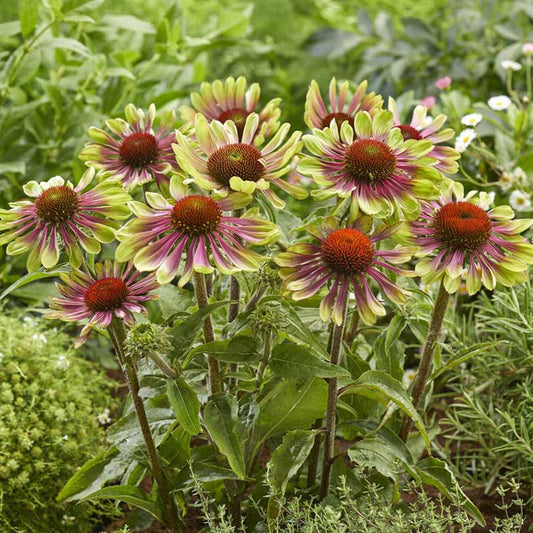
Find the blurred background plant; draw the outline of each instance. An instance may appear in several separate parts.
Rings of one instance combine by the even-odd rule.
[[[0,323],[0,531],[48,532],[57,531],[87,533],[96,522],[109,519],[116,514],[113,504],[96,504],[83,503],[74,507],[56,503],[55,498],[61,488],[81,464],[103,449],[105,438],[103,427],[111,421],[111,414],[117,404],[110,396],[112,382],[95,366],[79,357],[69,347],[71,338],[60,332],[43,329],[40,320],[30,315],[1,313]]]

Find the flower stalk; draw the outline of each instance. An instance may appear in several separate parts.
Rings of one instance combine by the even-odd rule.
[[[324,455],[320,493],[320,499],[325,498],[329,492],[331,472],[336,430],[336,414],[337,400],[338,378],[330,378],[328,381],[329,385],[328,392],[328,399],[326,415],[326,428],[324,444]],[[338,365],[343,340],[345,316],[340,325],[335,324],[333,331],[330,355],[330,362],[334,365]]]
[[[218,361],[210,355],[207,355],[208,373],[207,383],[208,389],[208,394],[211,395],[222,391],[220,368]],[[202,309],[208,305],[208,297],[205,279],[205,274],[194,272],[194,281],[195,293],[199,308]],[[205,317],[203,328],[204,340],[207,343],[215,341],[215,337],[211,318],[209,315]]]
[[[148,452],[152,474],[156,482],[161,499],[163,503],[165,520],[172,533],[179,532],[177,512],[175,505],[169,492],[167,482],[160,463],[155,444],[150,428],[143,402],[139,394],[140,387],[136,370],[133,361],[125,354],[123,346],[126,334],[123,322],[119,319],[114,317],[108,329],[117,357],[121,365],[134,405],[139,423]]]
[[[436,344],[441,330],[449,299],[449,295],[442,280],[432,313],[428,332],[421,359],[414,382],[412,396],[412,403],[417,410],[426,386],[433,359]],[[412,423],[411,419],[407,416],[404,416],[400,436],[403,441],[407,440]]]

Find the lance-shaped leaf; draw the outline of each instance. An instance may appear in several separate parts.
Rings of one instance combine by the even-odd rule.
[[[229,304],[229,301],[211,303],[200,309],[188,317],[178,325],[172,328],[169,333],[172,338],[172,342],[174,350],[171,356],[172,360],[182,357],[192,346],[199,332],[203,325],[205,318],[214,311]]]
[[[195,392],[189,384],[180,376],[175,379],[168,381],[167,392],[171,406],[176,414],[176,418],[185,431],[191,435],[197,435],[201,430],[199,415],[200,407],[200,403]]]
[[[296,344],[290,343],[285,343],[276,346],[272,352],[272,356],[269,362],[269,366],[273,373],[281,377],[293,378],[296,376],[303,379],[309,379],[315,377],[329,378],[338,377],[350,378],[350,374],[346,369],[332,364],[325,360],[315,355],[307,349]]]
[[[185,368],[195,355],[201,353],[207,353],[219,361],[235,363],[250,363],[255,361],[258,356],[258,339],[247,336],[236,336],[231,339],[220,341],[215,341],[197,346],[188,353],[182,366]]]
[[[452,501],[456,502],[460,507],[464,509],[482,526],[486,525],[484,518],[478,509],[462,490],[449,466],[444,461],[432,457],[428,457],[419,462],[414,469],[423,483],[430,485],[436,488],[443,494]]]
[[[303,429],[309,429],[315,420],[324,414],[327,404],[327,383],[318,377],[311,380],[304,380],[288,379],[269,382],[262,391],[259,401],[259,414],[253,428],[250,448],[252,452],[251,457],[255,456],[262,442],[266,439],[281,435],[290,430]]]
[[[284,494],[288,481],[296,474],[307,458],[313,446],[315,438],[316,431],[293,430],[285,434],[282,444],[275,450],[269,463],[272,483]]]
[[[240,479],[245,479],[245,466],[243,452],[238,433],[239,420],[238,415],[238,403],[235,397],[224,393],[220,393],[211,396],[205,407],[203,417],[204,424],[220,452],[225,455],[231,468]]]
[[[113,499],[125,502],[131,505],[144,510],[150,514],[160,522],[164,523],[163,517],[160,508],[156,503],[149,499],[147,494],[141,489],[135,486],[121,485],[106,487],[89,495],[81,500],[82,501],[98,499]]]
[[[70,268],[68,265],[64,264],[63,265],[59,265],[52,270],[48,270],[41,269],[35,272],[33,272],[21,277],[11,285],[4,290],[0,296],[0,301],[4,299],[8,295],[15,290],[29,283],[43,279],[53,277],[57,277],[60,273],[69,272]]]
[[[390,400],[399,407],[399,408],[411,418],[424,439],[429,454],[431,452],[429,439],[420,416],[410,400],[409,396],[400,382],[383,371],[374,371],[370,370],[361,375],[360,378],[353,383],[341,389],[341,393],[349,393],[358,394],[377,401],[385,406]]]

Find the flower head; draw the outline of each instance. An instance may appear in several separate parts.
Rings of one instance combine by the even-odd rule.
[[[310,130],[314,128],[323,129],[330,126],[331,121],[334,120],[339,128],[345,120],[353,126],[355,115],[360,111],[366,111],[373,115],[382,108],[382,97],[372,92],[366,94],[368,83],[365,79],[350,93],[350,83],[346,81],[339,85],[334,77],[331,81],[329,87],[329,107],[324,102],[317,81],[312,80],[306,97],[304,120]]]
[[[439,115],[427,122],[427,108],[420,105],[415,107],[409,124],[402,123],[396,103],[393,98],[389,98],[388,108],[393,114],[393,124],[400,129],[404,140],[413,139],[418,140],[422,139],[431,141],[434,145],[432,149],[427,156],[437,160],[435,168],[444,173],[452,174],[457,172],[458,168],[456,161],[459,157],[458,153],[450,147],[440,145],[449,140],[454,136],[454,130],[450,128],[442,129],[447,117],[443,114]]]
[[[136,268],[142,271],[157,271],[157,278],[160,283],[168,283],[176,276],[183,259],[183,271],[179,283],[181,287],[190,280],[193,272],[210,273],[214,271],[213,262],[217,269],[226,274],[230,274],[240,270],[252,271],[257,270],[261,256],[242,245],[241,241],[253,244],[265,244],[278,239],[278,231],[273,223],[256,218],[253,211],[240,217],[224,215],[224,211],[238,209],[249,200],[243,193],[235,193],[218,200],[205,196],[184,194],[174,178],[169,189],[173,198],[169,201],[157,193],[147,193],[146,197],[149,207],[139,202],[130,202],[130,208],[137,217],[127,223],[116,236],[122,241],[116,251],[116,257],[120,260],[133,260]]]
[[[474,139],[476,138],[477,134],[475,130],[471,128],[466,128],[460,132],[455,141],[455,149],[460,153],[464,152]]]
[[[461,119],[461,123],[466,126],[473,127],[477,126],[477,125],[482,121],[483,117],[480,113],[472,113],[470,114],[464,115]]]
[[[376,248],[375,243],[389,237],[396,231],[398,226],[383,226],[372,235],[367,235],[366,231],[371,225],[370,217],[365,216],[356,220],[351,227],[339,228],[336,220],[328,218],[323,220],[322,228],[310,228],[310,232],[319,242],[297,244],[275,257],[275,262],[281,267],[280,274],[284,280],[284,288],[291,293],[294,300],[308,299],[327,285],[328,291],[320,306],[320,316],[325,322],[331,318],[340,325],[344,319],[348,296],[351,291],[355,297],[357,310],[364,322],[370,325],[376,321],[376,316],[385,316],[385,309],[378,299],[372,292],[369,282],[374,281],[385,296],[396,304],[403,304],[406,300],[406,293],[389,280],[381,271],[382,269],[399,274],[410,274],[394,265],[405,263],[412,255],[411,249],[399,246],[391,250]]]
[[[517,71],[521,70],[522,66],[521,64],[515,61],[509,60],[502,60],[500,64],[501,64],[501,66],[504,70]]]
[[[438,89],[443,90],[448,88],[451,86],[452,80],[450,76],[445,76],[436,80],[435,85]]]
[[[416,270],[422,277],[422,282],[428,284],[443,279],[446,290],[451,293],[456,292],[460,286],[463,272],[466,272],[466,286],[468,294],[473,294],[479,291],[482,284],[490,290],[494,289],[497,281],[508,287],[519,281],[523,281],[529,264],[533,263],[533,246],[518,234],[531,226],[533,220],[513,220],[514,214],[510,206],[499,206],[488,210],[489,197],[484,193],[477,194],[473,191],[464,196],[462,184],[450,183],[445,193],[439,200],[423,203],[420,219],[408,223],[412,241],[420,247],[419,255],[425,258],[416,265]]]
[[[252,113],[246,119],[243,132],[239,135],[235,122],[229,121],[224,124],[216,120],[209,123],[203,115],[197,114],[195,124],[196,142],[177,131],[177,143],[174,148],[179,163],[191,176],[190,180],[205,190],[214,191],[217,197],[224,197],[232,190],[252,195],[257,190],[276,208],[283,208],[285,204],[271,188],[271,184],[300,199],[306,198],[307,192],[302,187],[289,183],[280,177],[289,172],[291,159],[300,149],[300,132],[294,132],[289,139],[285,140],[290,128],[289,124],[283,124],[267,144],[261,147],[252,143],[259,126],[260,120],[258,114]]]
[[[428,96],[419,101],[419,105],[421,105],[425,107],[429,110],[435,105],[436,101],[435,97],[431,96]]]
[[[531,199],[530,195],[519,190],[515,190],[510,193],[509,199],[509,203],[512,208],[516,211],[520,212],[522,211],[526,211],[530,210],[531,206]]]
[[[95,176],[95,169],[87,169],[76,186],[58,176],[42,182],[31,181],[24,185],[23,190],[30,199],[11,203],[9,210],[0,209],[0,246],[9,242],[6,251],[9,255],[17,255],[29,251],[27,266],[29,272],[35,271],[41,264],[46,268],[51,268],[57,264],[63,246],[73,267],[79,267],[82,260],[82,249],[93,254],[100,252],[100,243],[108,243],[114,240],[115,230],[119,225],[113,221],[129,218],[130,212],[126,205],[131,198],[115,181],[105,181],[86,191]]]
[[[168,184],[169,176],[180,171],[174,156],[171,145],[174,140],[174,128],[176,121],[174,110],[163,113],[157,131],[153,129],[156,116],[156,109],[154,104],[150,104],[147,115],[142,109],[136,108],[133,104],[129,104],[125,110],[126,121],[120,118],[106,120],[106,125],[114,136],[101,129],[94,127],[89,128],[88,133],[94,142],[88,143],[81,152],[80,157],[87,165],[102,171],[105,176],[113,176],[120,180],[125,188],[129,189],[138,184],[146,183],[154,179],[158,186]]]
[[[437,195],[441,175],[433,166],[437,161],[425,156],[435,148],[430,140],[409,139],[405,141],[400,129],[394,126],[393,113],[382,110],[372,117],[365,110],[356,115],[353,129],[347,121],[339,128],[333,120],[330,128],[313,130],[313,134],[304,136],[306,146],[311,155],[302,159],[298,168],[301,173],[312,177],[321,188],[311,194],[320,201],[336,195],[342,198],[351,197],[352,216],[360,208],[364,213],[381,218],[390,217],[393,213],[411,218],[417,215],[419,208],[418,199]]]
[[[239,138],[243,135],[247,117],[253,113],[258,113],[259,123],[253,137],[255,144],[260,144],[278,130],[280,125],[279,120],[281,112],[279,106],[280,98],[272,99],[262,108],[257,110],[260,96],[260,87],[258,83],[253,83],[247,89],[247,80],[242,76],[236,80],[232,77],[227,78],[224,82],[216,79],[212,84],[205,82],[201,84],[200,93],[191,93],[191,102],[193,107],[187,106],[180,107],[180,113],[185,122],[191,126],[195,124],[196,116],[199,112],[210,121],[215,120],[224,123],[229,120],[235,123]]]
[[[524,43],[522,47],[522,53],[525,55],[533,55],[533,43],[527,42],[529,43]]]
[[[489,98],[488,103],[489,107],[494,110],[500,111],[505,110],[511,105],[511,101],[509,97],[505,95],[500,95]]]
[[[59,274],[65,285],[57,284],[59,297],[51,299],[51,310],[47,317],[70,322],[75,322],[81,320],[88,320],[75,346],[79,346],[85,342],[94,327],[109,327],[114,316],[123,320],[129,325],[133,325],[135,321],[133,313],[145,312],[144,303],[156,297],[152,291],[159,286],[153,275],[142,275],[130,264],[121,264],[117,262],[106,261],[95,265],[94,274],[75,269],[70,273]]]
[[[499,178],[498,183],[502,191],[507,191],[513,186],[514,180],[513,175],[506,171],[504,171]]]

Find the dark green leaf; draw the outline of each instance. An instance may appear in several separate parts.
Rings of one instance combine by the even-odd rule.
[[[224,362],[241,363],[252,363],[258,358],[258,339],[246,336],[236,336],[229,340],[211,342],[196,347],[188,353],[183,365],[184,369],[193,357],[201,353],[206,353],[219,360]]]
[[[344,388],[345,392],[359,394],[366,397],[380,402],[386,405],[390,400],[394,403],[405,413],[412,419],[425,441],[428,452],[430,453],[430,443],[421,418],[411,401],[401,382],[382,371],[371,371],[366,372],[357,380],[352,384]]]
[[[173,360],[182,356],[190,349],[195,340],[198,333],[203,325],[205,317],[216,310],[229,304],[229,301],[226,301],[209,304],[191,315],[178,325],[171,329],[169,333],[172,338],[172,342],[174,347],[174,352],[170,355]]]
[[[220,393],[211,396],[204,409],[203,420],[206,427],[213,440],[222,454],[225,455],[232,469],[240,479],[244,479],[246,474],[242,447],[237,433],[237,429],[239,425],[238,408],[238,404],[236,398],[228,394]]]
[[[341,377],[350,378],[349,372],[345,369],[337,365],[333,365],[327,361],[316,356],[306,348],[292,343],[283,343],[275,347],[269,362],[269,366],[273,373],[281,377],[293,378],[297,376],[302,379],[317,377],[329,378],[334,377]]]
[[[118,449],[114,446],[113,448],[98,455],[81,466],[62,489],[56,498],[58,502],[65,501],[70,501],[71,498],[85,489],[95,481],[102,473],[105,467],[118,453]]]
[[[485,521],[481,513],[468,497],[463,492],[450,468],[444,461],[432,457],[428,457],[419,462],[416,466],[415,469],[423,483],[428,484],[436,488],[443,494],[452,501],[456,502],[459,506],[467,511],[480,525],[485,526]]]
[[[13,291],[29,283],[45,278],[53,277],[57,277],[61,273],[70,271],[70,266],[66,265],[59,265],[52,270],[47,271],[39,270],[35,272],[30,273],[20,278],[14,283],[4,290],[4,292],[0,296],[0,301],[2,300]]]
[[[269,463],[272,483],[282,492],[285,492],[288,481],[296,474],[307,458],[313,446],[315,438],[316,432],[312,431],[294,430],[285,434],[281,445],[275,450]]]
[[[160,522],[165,523],[158,505],[149,499],[147,494],[141,489],[135,486],[119,485],[106,487],[80,500],[82,501],[98,499],[113,499],[125,502],[129,504],[144,510],[150,514]]]
[[[259,414],[253,429],[252,442],[252,457],[256,453],[259,446],[265,440],[285,433],[290,430],[301,429],[309,429],[315,420],[324,414],[327,403],[327,384],[323,379],[315,378],[311,380],[298,380],[294,379],[276,380],[270,382],[263,388],[259,403]]]
[[[200,403],[195,392],[189,384],[181,377],[177,377],[176,379],[168,381],[167,392],[171,405],[175,413],[178,421],[186,432],[192,435],[197,435],[201,430],[199,417]]]

